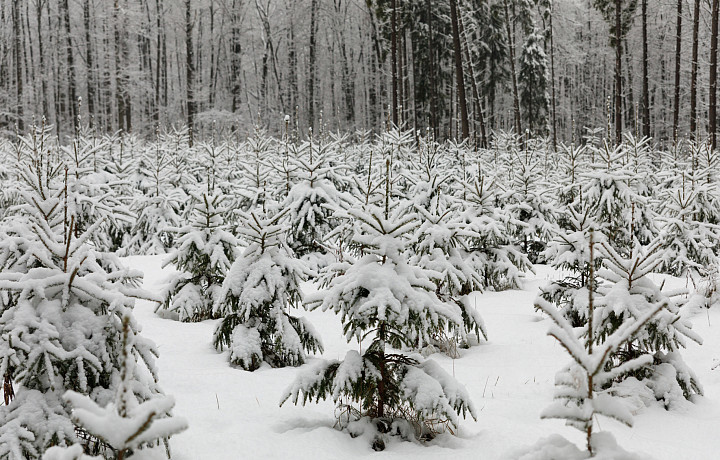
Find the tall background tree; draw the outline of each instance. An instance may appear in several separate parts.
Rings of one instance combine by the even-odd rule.
[[[538,124],[521,101],[523,50],[536,29],[543,35],[539,44],[548,61],[547,93],[551,96],[548,115],[556,143],[582,139],[586,127],[606,127],[609,101],[616,129],[633,130],[667,144],[690,135],[706,139],[712,123],[710,81],[707,69],[711,59],[713,0],[652,2],[648,0],[553,0],[363,0],[192,0],[174,3],[164,0],[0,1],[0,133],[11,135],[44,115],[61,136],[73,135],[77,119],[100,132],[131,131],[142,136],[153,136],[157,125],[192,125],[196,137],[235,130],[246,136],[258,125],[272,133],[281,134],[285,128],[284,115],[291,115],[289,126],[304,138],[308,129],[352,131],[356,129],[382,130],[387,120],[439,139],[467,136],[480,145],[497,130],[536,131]],[[615,33],[617,4],[620,12],[619,33]],[[619,69],[614,75],[606,70],[614,64]],[[689,92],[682,89],[689,78]]]

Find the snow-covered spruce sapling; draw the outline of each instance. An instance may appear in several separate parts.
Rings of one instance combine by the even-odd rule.
[[[328,178],[335,166],[329,165],[329,152],[325,149],[319,149],[311,143],[307,149],[307,153],[302,152],[295,158],[290,160],[296,164],[296,172],[301,180],[292,186],[287,196],[281,205],[282,209],[288,209],[285,219],[287,224],[288,232],[287,243],[297,256],[305,258],[314,265],[323,266],[327,264],[328,252],[324,242],[324,238],[336,224],[333,214],[343,200],[342,195]]]
[[[131,328],[136,331],[140,328],[132,319],[131,312],[136,298],[155,300],[152,295],[138,289],[141,273],[123,268],[116,257],[95,250],[88,242],[102,222],[96,222],[77,237],[74,232],[75,218],[65,205],[69,191],[62,179],[64,175],[51,173],[61,169],[48,158],[42,156],[21,167],[20,173],[24,183],[22,194],[24,202],[17,211],[17,217],[7,225],[5,238],[0,239],[0,290],[4,305],[0,323],[0,375],[5,377],[7,398],[14,392],[16,397],[5,406],[0,406],[0,459],[37,459],[49,446],[70,444],[78,440],[68,409],[60,399],[67,389],[90,396],[99,404],[105,404],[112,398],[120,376],[122,345],[122,318],[129,314]],[[138,337],[133,345],[133,355],[144,364],[130,375],[138,399],[147,400],[159,392],[154,361],[157,351],[151,342]]]
[[[431,345],[438,346],[447,354],[456,357],[458,340],[465,346],[469,345],[468,334],[473,333],[478,341],[481,334],[487,341],[487,333],[483,320],[477,311],[469,305],[465,294],[482,289],[482,280],[480,276],[467,261],[466,235],[462,222],[457,215],[459,204],[449,193],[445,184],[449,177],[441,178],[431,173],[428,180],[421,180],[412,187],[412,210],[421,222],[414,235],[410,250],[409,264],[420,267],[425,270],[431,280],[436,286],[436,293],[442,301],[456,303],[462,312],[463,328],[454,327],[450,330],[441,329],[435,332]]]
[[[604,267],[598,273],[603,282],[598,288],[599,296],[595,306],[598,312],[597,337],[606,337],[621,329],[626,323],[636,321],[656,305],[662,303],[666,306],[644,324],[631,339],[627,340],[623,347],[613,352],[610,358],[614,366],[621,366],[647,354],[653,355],[653,362],[617,375],[619,381],[634,377],[648,387],[657,399],[663,401],[666,408],[670,408],[678,401],[691,398],[693,394],[702,394],[702,388],[695,373],[685,364],[679,349],[685,348],[686,338],[701,345],[702,339],[692,329],[692,323],[681,315],[681,308],[685,302],[686,289],[665,292],[647,276],[658,268],[664,258],[663,237],[658,237],[645,247],[636,241],[628,259],[624,258],[609,243],[600,244]]]
[[[563,223],[563,227],[549,244],[543,254],[543,258],[550,261],[550,265],[560,272],[568,273],[564,278],[552,281],[542,288],[542,298],[555,304],[573,327],[580,327],[587,322],[587,301],[589,284],[598,282],[590,278],[591,272],[589,254],[589,247],[590,229],[593,225],[591,216],[594,212],[593,208],[576,204],[568,206],[561,214]],[[592,269],[597,270],[602,259],[596,256],[593,261],[595,265]]]
[[[498,206],[499,199],[493,182],[480,175],[472,184],[465,184],[466,205],[459,217],[465,249],[464,261],[482,278],[482,287],[497,290],[521,287],[521,272],[532,270],[532,266],[527,256],[512,241],[508,225],[512,219],[507,210]]]
[[[76,426],[103,442],[112,451],[104,454],[106,458],[122,460],[133,455],[133,451],[143,447],[157,445],[164,441],[169,455],[167,440],[172,436],[187,429],[187,423],[183,418],[169,415],[175,403],[173,396],[158,395],[139,403],[133,391],[133,375],[135,364],[133,353],[134,335],[130,326],[130,319],[127,315],[123,320],[123,332],[122,365],[120,371],[120,381],[113,400],[103,407],[86,395],[71,391],[66,392],[63,398],[72,408],[72,419]]]
[[[553,322],[547,334],[558,340],[574,361],[556,375],[556,402],[542,412],[541,418],[565,419],[567,424],[576,428],[585,433],[587,449],[591,456],[595,454],[593,439],[594,419],[597,414],[615,419],[629,426],[632,426],[632,414],[619,398],[606,391],[606,387],[619,376],[653,362],[650,354],[642,354],[622,363],[613,362],[612,357],[659,312],[668,306],[668,299],[664,298],[647,306],[639,316],[630,318],[610,334],[603,334],[599,326],[602,319],[602,312],[595,312],[594,297],[594,286],[591,282],[588,291],[587,321],[580,334],[554,306],[540,296],[535,300],[535,306],[547,314]],[[593,241],[591,229],[589,243],[590,279],[594,279]]]
[[[215,316],[224,318],[215,330],[214,345],[220,351],[229,348],[231,363],[252,371],[265,362],[274,367],[299,366],[305,362],[305,352],[323,352],[323,347],[319,336],[306,318],[289,315],[288,308],[302,306],[302,293],[299,284],[306,279],[308,272],[303,263],[295,258],[283,239],[287,228],[279,223],[285,216],[278,214],[271,218],[264,218],[255,213],[241,214],[240,234],[250,244],[235,261],[227,274],[214,306]]]
[[[178,247],[162,265],[166,266],[172,264],[179,271],[171,279],[165,293],[162,307],[176,313],[180,321],[201,321],[213,317],[213,307],[224,280],[227,271],[236,257],[238,241],[232,234],[225,230],[222,217],[227,212],[224,203],[225,196],[203,194],[197,200],[190,225],[174,230],[178,234],[177,243]]]
[[[374,450],[382,450],[385,446],[384,434],[398,434],[407,439],[428,439],[441,429],[455,430],[459,422],[459,414],[465,416],[468,410],[474,419],[476,412],[464,387],[434,362],[417,355],[388,351],[388,346],[398,349],[429,341],[431,332],[445,323],[462,324],[461,313],[456,305],[441,301],[435,293],[436,287],[423,269],[408,264],[405,253],[408,243],[408,234],[418,225],[414,215],[403,215],[396,205],[392,210],[388,205],[386,192],[386,209],[371,207],[367,210],[354,209],[349,211],[361,231],[355,235],[355,243],[364,248],[364,254],[353,263],[341,263],[329,266],[327,270],[338,270],[337,276],[329,277],[329,286],[307,299],[310,307],[334,311],[341,315],[346,340],[371,341],[362,354],[354,350],[347,353],[344,360],[322,361],[301,372],[282,397],[281,405],[290,399],[295,403],[332,398],[342,413],[338,421],[340,426],[355,436],[365,433],[372,437]]]

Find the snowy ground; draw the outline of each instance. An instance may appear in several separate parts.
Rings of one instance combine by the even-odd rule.
[[[266,367],[252,373],[229,367],[226,354],[219,354],[212,348],[211,341],[216,322],[182,323],[158,317],[151,303],[138,302],[135,315],[143,327],[143,335],[155,341],[160,351],[159,367],[162,388],[177,399],[175,413],[188,418],[190,429],[172,439],[173,459],[319,459],[356,458],[501,459],[517,448],[533,444],[541,438],[557,433],[582,446],[583,435],[559,421],[540,420],[538,413],[552,401],[554,374],[570,359],[553,338],[545,336],[550,321],[534,311],[532,304],[538,289],[552,275],[550,268],[539,266],[535,275],[529,275],[523,291],[476,294],[474,300],[487,326],[489,342],[468,350],[461,350],[462,357],[453,361],[440,353],[432,356],[468,388],[479,414],[477,422],[467,418],[461,425],[458,436],[442,435],[427,446],[399,441],[392,441],[383,453],[374,453],[366,439],[355,438],[333,429],[333,404],[329,402],[295,407],[290,402],[278,408],[279,398],[297,373],[296,368],[274,369]],[[705,340],[703,347],[691,342],[683,353],[686,362],[698,373],[706,395],[671,412],[658,405],[641,409],[635,417],[635,427],[629,428],[608,419],[599,419],[600,427],[613,433],[620,445],[627,450],[646,453],[657,459],[717,459],[720,451],[720,370],[710,371],[714,358],[720,358],[720,307],[693,316],[694,328]],[[357,344],[347,344],[342,336],[339,318],[331,312],[304,313],[322,334],[326,358],[342,358],[348,348],[358,348]],[[145,288],[158,293],[169,271],[159,269],[164,256],[127,257],[128,264],[145,272]]]

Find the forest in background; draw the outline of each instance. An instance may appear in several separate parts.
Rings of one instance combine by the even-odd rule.
[[[624,129],[669,145],[676,138],[714,133],[717,58],[717,0],[120,0],[1,0],[0,15],[0,132],[12,136],[43,116],[62,134],[71,135],[78,120],[101,132],[125,131],[152,136],[156,126],[190,125],[196,135],[205,136],[214,128],[247,136],[257,124],[277,136],[290,126],[305,138],[309,128],[348,131],[358,129],[381,130],[389,121],[416,131],[431,129],[437,139],[471,138],[482,146],[493,130],[531,131],[532,135],[550,135],[555,142],[581,140],[585,127],[605,127],[615,134]]]

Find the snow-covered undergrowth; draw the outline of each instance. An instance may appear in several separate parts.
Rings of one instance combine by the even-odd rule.
[[[539,288],[557,275],[553,269],[539,264],[520,290],[471,294],[470,301],[484,319],[489,332],[489,341],[478,346],[459,350],[461,357],[454,360],[439,352],[430,357],[465,385],[477,410],[478,420],[461,420],[457,436],[444,434],[425,445],[399,441],[390,442],[382,455],[371,450],[372,434],[353,438],[333,428],[335,422],[334,405],[329,401],[303,407],[277,404],[296,374],[314,365],[318,359],[342,359],[348,350],[361,350],[357,342],[346,343],[342,335],[340,319],[331,312],[295,310],[313,323],[323,339],[325,351],[300,368],[274,369],[267,365],[252,373],[227,366],[228,352],[219,355],[212,346],[212,335],[218,323],[216,319],[193,324],[158,318],[151,302],[139,302],[134,313],[143,327],[143,334],[158,343],[160,377],[167,392],[175,396],[177,413],[187,417],[190,429],[172,438],[173,459],[233,459],[242,454],[254,458],[307,458],[320,459],[385,457],[389,458],[456,459],[576,459],[585,458],[583,434],[559,421],[540,419],[540,414],[553,400],[555,375],[568,360],[567,354],[554,339],[545,334],[551,322],[532,307]],[[697,333],[706,339],[702,346],[691,342],[683,353],[686,362],[696,371],[706,393],[669,411],[655,399],[628,398],[626,402],[635,416],[633,429],[613,420],[600,419],[600,428],[613,434],[618,445],[628,452],[645,454],[654,459],[713,459],[720,448],[716,421],[720,419],[720,373],[710,370],[720,346],[720,308],[698,311],[692,318]],[[145,270],[145,288],[154,291],[161,289],[171,269],[160,270],[162,256],[126,258],[128,265]],[[667,285],[683,287],[683,280],[668,278]],[[539,440],[550,437],[544,444],[545,456],[539,456]],[[311,294],[316,287],[306,282],[304,291]],[[656,275],[657,282],[667,277]]]
[[[76,458],[78,442],[86,453],[108,459],[162,454],[171,434],[176,458],[297,457],[363,456],[373,449],[403,456],[563,457],[618,456],[637,450],[661,458],[706,458],[715,446],[712,420],[718,416],[717,323],[720,198],[717,154],[703,143],[686,143],[666,152],[628,134],[618,147],[591,135],[578,144],[552,150],[546,140],[495,133],[491,148],[480,150],[392,129],[371,139],[367,133],[272,139],[258,130],[247,141],[213,139],[191,145],[187,131],[173,130],[148,141],[129,136],[96,136],[84,130],[60,146],[48,127],[35,127],[29,135],[0,145],[0,372],[4,387],[0,416],[0,460],[37,460],[44,454]],[[117,434],[107,429],[112,419],[131,427]],[[126,318],[133,334],[120,333]]]

